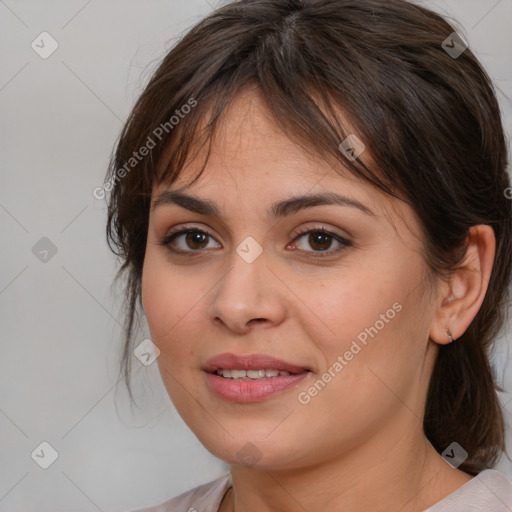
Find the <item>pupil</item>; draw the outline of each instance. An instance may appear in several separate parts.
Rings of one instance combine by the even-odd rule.
[[[323,247],[319,247],[319,248],[324,250],[329,248],[330,244],[329,237],[330,236],[322,233],[314,233],[310,235],[310,242],[314,248],[315,244],[322,246]]]
[[[201,248],[203,243],[203,246],[206,239],[206,234],[197,232],[192,232],[194,233],[189,233],[187,236],[187,243],[190,247],[195,249],[200,248]],[[197,244],[201,247],[198,247],[194,244]]]

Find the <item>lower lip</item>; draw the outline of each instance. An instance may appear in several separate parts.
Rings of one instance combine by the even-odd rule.
[[[206,378],[213,393],[221,398],[229,401],[246,403],[262,401],[278,393],[293,387],[312,372],[306,371],[302,373],[288,376],[281,376],[251,380],[233,379],[225,378],[213,373],[206,373]]]

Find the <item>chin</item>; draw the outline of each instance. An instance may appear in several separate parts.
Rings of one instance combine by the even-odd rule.
[[[289,444],[285,444],[283,440],[277,438],[271,441],[263,436],[251,436],[249,432],[242,436],[231,436],[226,433],[221,440],[219,437],[212,438],[211,436],[203,437],[197,436],[205,448],[216,457],[222,460],[228,464],[263,470],[277,470],[295,468],[299,465],[298,459],[297,446],[303,444],[289,439]]]

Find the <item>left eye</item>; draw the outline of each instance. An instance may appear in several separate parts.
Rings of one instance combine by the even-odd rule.
[[[322,228],[323,229],[310,229],[299,234],[295,239],[304,242],[315,250],[309,251],[300,246],[299,249],[308,252],[335,253],[343,249],[352,245],[350,241],[342,237],[335,233],[326,230]],[[334,241],[338,243],[338,248],[334,249],[329,249]]]

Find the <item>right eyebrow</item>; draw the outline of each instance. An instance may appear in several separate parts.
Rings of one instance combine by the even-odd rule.
[[[165,205],[171,205],[176,204],[190,211],[201,214],[213,216],[221,218],[222,216],[220,210],[215,203],[193,196],[173,191],[165,191],[158,195],[152,206],[152,210],[160,206]]]

